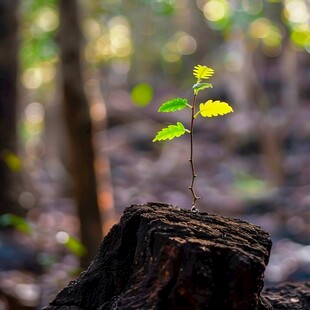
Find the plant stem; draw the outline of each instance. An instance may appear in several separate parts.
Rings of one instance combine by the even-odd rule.
[[[195,105],[197,96],[198,95],[194,93],[194,95],[192,105],[191,107],[192,111],[191,115],[190,134],[190,157],[189,161],[191,166],[192,177],[190,186],[189,188],[191,192],[192,196],[192,205],[191,210],[193,211],[197,211],[196,206],[196,201],[202,197],[197,196],[195,192],[194,185],[195,179],[197,176],[195,171],[194,160],[194,156],[193,158],[194,152],[193,133],[194,122],[195,116]]]

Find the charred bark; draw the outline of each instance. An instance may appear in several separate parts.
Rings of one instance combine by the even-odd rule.
[[[104,239],[94,260],[87,270],[60,292],[46,309],[148,309],[236,309],[240,310],[271,309],[269,302],[262,295],[264,271],[269,258],[271,246],[270,236],[259,227],[240,220],[206,213],[195,213],[165,204],[149,203],[145,205],[134,205],[126,209],[120,223],[114,226]]]

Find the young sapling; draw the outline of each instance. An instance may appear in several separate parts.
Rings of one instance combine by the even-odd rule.
[[[158,110],[158,112],[173,112],[182,110],[186,108],[189,108],[191,112],[190,128],[186,129],[183,123],[179,122],[164,128],[159,131],[153,140],[153,142],[164,140],[171,140],[177,137],[179,137],[186,133],[190,134],[190,156],[189,160],[191,167],[191,182],[189,187],[192,197],[192,201],[191,210],[197,212],[196,201],[202,197],[197,196],[194,186],[195,180],[197,176],[195,169],[194,160],[194,122],[197,117],[201,115],[203,117],[214,117],[227,114],[233,112],[232,108],[228,103],[217,100],[208,100],[204,103],[200,103],[198,111],[196,113],[196,101],[198,93],[203,90],[209,88],[213,88],[212,84],[203,82],[213,76],[215,70],[203,65],[196,65],[193,70],[193,74],[197,79],[196,83],[193,86],[193,97],[192,102],[190,105],[187,99],[177,98],[170,100],[162,104]]]

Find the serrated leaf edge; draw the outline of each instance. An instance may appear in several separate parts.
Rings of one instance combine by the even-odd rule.
[[[228,103],[218,100],[212,101],[214,100],[208,100],[208,101],[204,103],[200,103],[199,108],[199,110],[198,115],[199,113],[204,117],[215,117],[225,115],[235,111],[233,109]],[[204,107],[211,106],[209,105],[217,106],[215,105],[219,105],[223,106],[221,108],[226,110],[220,110],[220,111],[215,109],[207,114],[203,112],[205,112]]]
[[[196,65],[193,70],[193,74],[200,82],[203,79],[208,79],[213,76],[214,72],[214,69],[208,67],[203,65]],[[198,74],[200,70],[202,70],[203,68],[203,71],[199,74]],[[204,71],[207,71],[207,73],[204,73]],[[206,76],[202,76],[205,74],[206,74]]]
[[[162,113],[173,112],[182,110],[187,106],[189,106],[187,102],[188,102],[187,99],[181,98],[177,98],[167,101],[164,103],[159,107],[158,112],[164,112]],[[183,106],[181,103],[178,107],[177,103],[175,106],[177,107],[176,109],[168,110],[162,110],[166,107],[172,106],[173,108],[173,102],[177,102],[178,101],[183,101]]]
[[[160,130],[152,141],[154,142],[158,141],[169,140],[175,139],[174,138],[182,136],[185,132],[190,133],[190,131],[184,127],[184,125],[180,122],[175,123],[177,124],[172,124],[165,127]],[[169,133],[168,131],[174,129],[172,128],[176,129],[180,129],[181,133],[173,136],[171,137],[163,138],[159,137],[166,132],[168,135]],[[174,132],[170,132],[170,135],[172,133]]]

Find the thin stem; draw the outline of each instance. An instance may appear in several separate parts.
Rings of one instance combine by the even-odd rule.
[[[195,192],[194,185],[195,179],[197,176],[195,171],[194,160],[194,150],[193,131],[195,115],[195,106],[197,95],[195,92],[194,95],[192,105],[191,107],[192,111],[191,115],[190,134],[190,157],[189,161],[191,166],[192,177],[190,186],[189,188],[191,192],[192,196],[192,205],[191,210],[193,211],[197,211],[196,206],[196,201],[202,197],[197,196]]]

